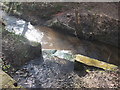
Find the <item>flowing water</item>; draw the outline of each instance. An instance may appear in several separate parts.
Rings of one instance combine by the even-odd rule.
[[[6,29],[11,32],[15,32],[17,34],[25,36],[28,40],[37,42],[41,43],[42,47],[42,49],[63,50],[69,50],[73,53],[71,54],[78,54],[78,53],[86,56],[100,60],[101,60],[114,64],[119,65],[118,48],[105,44],[103,44],[99,42],[92,42],[83,40],[79,40],[79,39],[73,36],[68,35],[70,34],[66,34],[63,32],[57,31],[47,27],[38,26],[34,26],[29,23],[31,22],[27,22],[21,19],[13,17],[14,16],[9,16],[2,11],[0,11],[0,14],[1,12],[3,16],[2,17],[7,23]],[[39,62],[41,60],[33,60],[28,63],[22,67],[21,68],[17,73],[16,71],[16,76],[14,77],[19,83],[19,84],[24,86],[25,87],[45,87],[43,88],[52,87],[81,87],[79,84],[80,80],[79,76],[74,72],[74,63],[70,61],[51,56],[43,50],[44,61],[43,63]],[[45,56],[46,54],[46,58]]]

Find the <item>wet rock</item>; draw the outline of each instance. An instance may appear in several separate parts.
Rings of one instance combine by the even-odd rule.
[[[32,42],[32,43],[22,36],[18,35],[16,35],[13,33],[9,32],[5,30],[3,30],[2,35],[2,52],[4,55],[4,61],[9,63],[13,66],[15,67],[16,66],[18,67],[24,64],[28,61],[32,60],[33,59],[40,58],[42,53],[41,52],[41,45],[38,43],[35,44],[35,42]]]
[[[62,59],[65,59],[73,62],[74,61],[73,57],[74,57],[71,51],[67,50],[58,50],[52,55],[55,56],[56,56]]]

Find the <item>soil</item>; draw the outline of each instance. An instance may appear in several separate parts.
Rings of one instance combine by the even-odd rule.
[[[115,72],[111,72],[99,71],[92,71],[90,72],[80,79],[84,80],[82,81],[86,83],[84,84],[86,88],[120,88],[119,86],[120,86],[119,82],[120,80],[119,75],[120,77],[120,73]]]
[[[119,22],[120,22],[118,18],[118,3],[82,3],[78,4],[78,9],[77,7],[76,12],[78,12],[78,17],[75,16],[75,9],[72,9],[65,12],[61,14],[57,14],[55,18],[53,20],[49,21],[50,26],[54,28],[61,29],[63,29],[63,25],[62,24],[66,25],[66,27],[64,27],[64,30],[68,30],[66,31],[70,32],[70,30],[72,30],[72,32],[75,36],[76,34],[80,39],[83,38],[87,40],[91,40],[92,41],[94,40],[99,41],[103,43],[109,44],[114,46],[119,47],[119,37],[119,29],[118,31],[119,26]],[[76,18],[80,18],[79,19],[77,22],[76,20]],[[71,29],[69,29],[72,28],[73,28],[73,30]],[[100,6],[103,5],[103,7]],[[113,12],[110,11],[113,10]],[[79,22],[79,24],[77,23],[78,22]],[[51,24],[52,23],[54,24]],[[69,28],[68,27],[69,25]]]

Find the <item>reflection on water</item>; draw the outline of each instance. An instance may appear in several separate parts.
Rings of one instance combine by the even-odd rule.
[[[78,38],[62,33],[56,31],[52,29],[45,27],[35,26],[35,27],[30,24],[30,22],[24,22],[26,21],[10,16],[6,16],[8,15],[4,14],[3,17],[6,21],[7,23],[7,27],[6,27],[8,31],[15,32],[17,34],[24,35],[27,39],[31,41],[35,41],[41,43],[43,49],[49,49],[66,50],[71,50],[74,54],[78,53],[84,55],[89,56],[89,57],[101,60],[109,62],[114,64],[119,65],[119,61],[118,48],[113,47],[109,45],[104,44],[97,42],[91,42],[83,40],[79,40]]]

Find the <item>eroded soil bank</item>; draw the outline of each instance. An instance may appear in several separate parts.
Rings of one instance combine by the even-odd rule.
[[[106,3],[84,3],[34,3],[30,2],[32,3],[21,3],[21,6],[17,6],[20,8],[16,10],[16,9],[13,4],[13,8],[14,14],[12,11],[11,14],[19,17],[27,21],[29,21],[33,24],[31,25],[43,25],[51,27],[58,30],[59,28],[59,31],[68,32],[81,38],[88,40],[95,40],[118,47],[119,47],[119,42],[118,34],[119,36],[119,31],[118,29],[120,28],[118,23],[120,22],[119,19],[118,15],[119,3]],[[15,13],[15,11],[18,11],[18,13]]]

